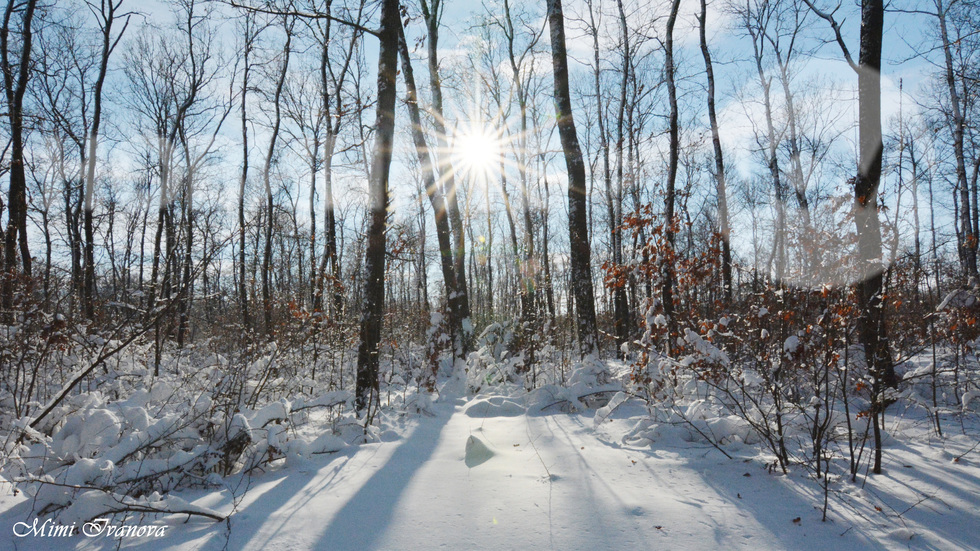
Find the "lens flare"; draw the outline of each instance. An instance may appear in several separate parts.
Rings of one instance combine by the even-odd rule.
[[[499,170],[501,148],[499,136],[490,130],[481,126],[475,125],[467,128],[462,128],[455,138],[453,149],[454,164],[458,171],[462,171],[472,178],[478,180],[485,179]]]

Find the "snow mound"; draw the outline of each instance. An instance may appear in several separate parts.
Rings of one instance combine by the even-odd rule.
[[[337,452],[347,446],[344,440],[333,434],[328,433],[320,436],[313,441],[308,448],[310,454],[321,454]]]
[[[470,434],[466,442],[465,449],[465,463],[469,468],[473,468],[482,464],[492,458],[495,454],[483,441]]]
[[[88,410],[82,415],[71,416],[60,431],[54,436],[53,443],[54,449],[63,456],[93,456],[101,448],[114,446],[120,441],[122,430],[122,425],[118,417],[107,409],[100,408]]]
[[[262,428],[273,422],[281,422],[288,421],[289,415],[290,404],[284,400],[271,403],[261,408],[254,413],[249,420],[249,425],[253,427]]]
[[[911,540],[916,534],[910,529],[906,527],[902,527],[894,530],[889,533],[889,537],[899,540]]]
[[[475,400],[466,408],[464,413],[469,417],[474,418],[509,417],[514,417],[522,415],[526,413],[526,409],[521,404],[503,397],[497,396],[486,399]]]
[[[557,407],[562,411],[570,412],[577,411],[586,411],[608,405],[610,398],[623,389],[620,384],[609,384],[598,386],[592,386],[580,382],[566,387],[555,385],[544,385],[530,392],[527,399],[530,410],[536,413],[543,414],[550,408]],[[615,403],[611,409],[615,409]]]

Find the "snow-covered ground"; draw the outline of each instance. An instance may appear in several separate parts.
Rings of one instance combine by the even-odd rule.
[[[926,431],[886,446],[884,474],[831,484],[828,522],[821,522],[822,489],[801,468],[786,475],[769,472],[757,448],[737,444],[726,448],[731,460],[709,445],[670,437],[639,446],[622,437],[648,413],[641,404],[629,400],[596,428],[594,411],[564,413],[556,407],[527,411],[522,397],[484,397],[434,403],[428,414],[392,417],[379,442],[347,447],[335,453],[276,462],[268,471],[230,482],[228,491],[181,491],[182,499],[231,515],[226,523],[182,516],[115,519],[115,524],[167,525],[163,537],[15,537],[14,524],[33,520],[29,498],[12,495],[9,483],[0,488],[0,548],[24,550],[139,548],[150,549],[359,550],[382,549],[858,549],[980,549],[980,533],[976,529],[980,504],[980,454],[969,436],[950,436],[939,442]]]

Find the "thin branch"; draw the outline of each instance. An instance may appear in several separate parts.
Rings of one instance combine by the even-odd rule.
[[[235,0],[226,0],[227,4],[234,8],[243,9],[255,13],[260,13],[270,15],[280,15],[296,17],[307,19],[320,19],[327,20],[349,26],[361,32],[380,38],[380,31],[366,27],[357,23],[325,13],[294,10],[279,9],[249,5]]]
[[[112,515],[125,512],[174,515],[202,516],[217,521],[225,521],[226,517],[205,510],[189,509],[160,509],[153,507],[143,505],[131,504],[127,504],[122,507],[110,509],[100,514],[95,518],[100,518],[105,515]]]

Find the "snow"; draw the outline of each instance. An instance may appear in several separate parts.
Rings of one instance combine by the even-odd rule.
[[[510,399],[503,397],[494,397],[487,399],[483,399],[473,400],[464,410],[465,415],[475,418],[508,417],[513,417],[521,415],[526,411],[524,407],[518,403]]]
[[[691,345],[696,354],[691,356],[689,360],[699,359],[717,365],[728,366],[730,363],[728,356],[721,350],[703,338],[698,334],[688,329],[684,329],[685,333],[684,340]]]
[[[307,446],[308,454],[323,454],[337,452],[344,448],[347,444],[340,438],[332,434],[327,433],[318,437],[311,443]]]
[[[819,396],[801,396],[782,417],[791,455],[806,455],[808,415],[831,416],[831,474],[822,480],[796,456],[782,474],[761,432],[772,410],[759,407],[738,411],[701,378],[675,370],[678,365],[725,370],[744,396],[765,396],[768,374],[727,355],[710,332],[682,331],[688,354],[675,361],[656,353],[648,358],[649,394],[631,378],[635,365],[591,358],[566,364],[560,374],[531,385],[519,370],[524,356],[507,352],[512,330],[503,325],[482,335],[483,343],[467,360],[446,361],[436,394],[390,382],[372,425],[351,411],[352,392],[327,385],[221,410],[221,394],[191,394],[174,378],[149,378],[126,396],[103,389],[70,396],[43,432],[25,429],[26,420],[17,420],[25,439],[5,441],[0,482],[0,550],[13,549],[279,550],[472,549],[888,549],[893,548],[980,549],[980,536],[972,529],[980,502],[980,433],[975,384],[959,386],[962,403],[933,404],[928,385],[935,371],[927,354],[906,365],[905,378],[923,378],[895,395],[883,428],[884,470],[880,476],[865,472],[870,446],[855,483],[847,476],[846,435],[861,433],[866,419],[856,415],[869,406],[865,396],[851,396],[851,428],[842,407],[826,412]],[[50,522],[82,525],[95,517],[117,527],[140,525],[167,529],[161,537],[16,538],[11,529],[16,523]],[[771,345],[789,361],[811,344],[804,333]],[[220,380],[227,367],[218,361],[202,381]],[[261,372],[277,359],[272,351],[250,365]],[[827,483],[828,519],[822,522],[823,483]],[[935,435],[934,418],[942,418],[944,436]]]
[[[259,428],[264,427],[270,423],[276,421],[284,421],[288,419],[289,409],[289,404],[283,400],[270,403],[257,411],[252,415],[249,421],[249,425]]]
[[[966,409],[969,407],[971,402],[976,398],[980,397],[980,392],[969,391],[964,393],[961,400],[963,408]]]
[[[606,405],[599,408],[596,412],[593,422],[596,427],[600,426],[603,422],[607,420],[614,411],[621,405],[627,401],[628,397],[624,392],[617,392]]]
[[[494,457],[495,453],[481,440],[475,436],[471,435],[466,439],[465,450],[465,455],[464,462],[468,468],[473,468],[482,464]]]
[[[783,348],[784,353],[788,355],[792,355],[798,351],[801,345],[799,337],[795,335],[791,335],[784,341]]]
[[[956,289],[947,294],[936,309],[937,313],[950,308],[973,308],[977,303],[977,295],[975,290]]]
[[[108,481],[114,466],[112,462],[108,460],[104,460],[98,461],[93,459],[81,458],[67,469],[65,477],[65,483],[74,486],[78,486],[90,484],[97,485],[103,481]]]
[[[412,415],[392,424],[398,436],[351,447],[335,434],[323,434],[308,444],[296,439],[286,461],[251,479],[249,491],[235,500],[230,491],[245,482],[228,481],[224,490],[186,490],[174,496],[149,496],[144,502],[155,508],[231,515],[227,524],[185,514],[143,518],[146,524],[168,526],[164,538],[32,538],[27,546],[7,528],[0,536],[0,549],[113,549],[117,546],[142,549],[341,550],[406,549],[799,549],[976,548],[980,547],[980,535],[971,529],[980,497],[980,460],[968,451],[976,443],[961,435],[948,438],[942,449],[926,435],[886,448],[884,475],[869,478],[866,486],[844,482],[831,498],[829,520],[821,523],[819,486],[802,472],[778,475],[766,468],[756,450],[734,442],[727,446],[730,460],[679,424],[652,422],[644,405],[618,392],[598,411],[529,413],[512,395],[432,402],[430,415]],[[125,503],[129,498],[89,490],[77,496],[62,518],[80,522]],[[707,403],[697,402],[686,409],[687,417],[719,435],[733,433],[748,441],[746,421],[733,417],[713,417]],[[30,498],[11,495],[1,480],[0,521],[5,527],[32,517]],[[82,480],[95,480],[113,467],[108,461],[80,460],[73,465]],[[282,429],[266,431],[269,444],[283,441]],[[249,423],[238,415],[229,430],[245,430]]]

